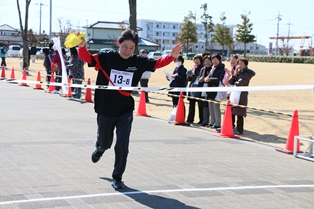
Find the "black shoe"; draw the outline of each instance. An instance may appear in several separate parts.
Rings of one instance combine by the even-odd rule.
[[[116,181],[114,178],[112,182],[112,187],[116,189],[121,189],[125,188],[125,185],[123,181]]]
[[[194,122],[188,121],[186,121],[186,124],[192,124]]]
[[[196,124],[200,124],[199,125],[203,123],[204,122],[200,121]]]
[[[93,163],[95,163],[99,161],[103,154],[104,153],[97,150],[95,150],[92,154],[91,158]]]
[[[209,124],[206,123],[203,123],[199,126],[205,127]]]

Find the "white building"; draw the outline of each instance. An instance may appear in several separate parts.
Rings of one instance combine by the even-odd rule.
[[[8,45],[15,44],[22,45],[23,43],[20,31],[18,30],[20,29],[16,29],[6,24],[2,25],[0,25],[0,43],[6,44]]]
[[[179,22],[161,21],[156,20],[138,19],[137,22],[137,26],[143,29],[142,31],[138,31],[139,36],[154,42],[160,44],[160,51],[170,49],[178,42],[177,36],[181,33],[180,28],[183,22]],[[200,53],[204,52],[206,48],[205,45],[206,40],[205,35],[205,30],[203,24],[199,23],[196,23],[198,38],[197,36],[198,42],[192,44],[189,50],[196,53]],[[248,43],[246,47],[248,53],[255,54],[267,54],[267,49],[265,46],[255,43]],[[222,47],[216,44],[211,44],[210,42],[211,40],[209,36],[208,42],[209,46],[207,47],[213,52],[217,52],[222,54]],[[244,48],[244,43],[234,42],[234,53],[243,54]],[[226,25],[230,30],[231,37],[235,37],[236,29],[236,25]],[[229,57],[230,51],[228,46],[224,46],[224,54]],[[126,19],[125,22],[129,22]]]
[[[178,41],[177,37],[181,33],[180,28],[183,22],[174,22],[166,21],[150,20],[139,19],[137,22],[137,26],[143,29],[142,31],[138,31],[139,36],[147,39],[157,43],[161,45],[160,50],[164,50],[171,49]],[[198,42],[191,45],[190,51],[198,53],[204,52],[206,48],[205,45],[206,40],[205,35],[205,30],[203,24],[199,23],[196,23],[198,38],[197,36]],[[234,26],[226,26],[230,28],[232,34],[234,30]],[[217,48],[217,46],[213,46],[210,48]],[[208,41],[210,44],[210,36]],[[129,22],[126,19],[125,22]]]

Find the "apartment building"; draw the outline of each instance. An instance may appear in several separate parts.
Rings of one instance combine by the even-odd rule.
[[[183,22],[176,22],[164,21],[152,20],[138,19],[136,25],[144,30],[138,32],[139,36],[160,44],[160,51],[170,49],[178,42],[178,38],[177,38],[180,33],[180,28]],[[200,53],[204,52],[206,48],[205,44],[206,42],[204,25],[200,23],[196,23],[198,38],[197,36],[198,42],[191,44],[189,50],[193,52]],[[207,47],[214,49],[221,49],[221,47],[216,45],[211,45]],[[231,34],[233,37],[235,26],[226,26],[230,28]],[[126,19],[125,22],[129,22]],[[210,43],[210,38],[208,40]]]

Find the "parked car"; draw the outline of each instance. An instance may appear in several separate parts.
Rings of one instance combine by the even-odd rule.
[[[11,45],[8,47],[7,56],[10,57],[15,57],[19,56],[19,55],[21,48],[19,45]]]
[[[148,58],[159,59],[161,56],[161,52],[156,52],[158,51],[154,52],[149,52],[147,56]]]
[[[195,53],[187,53],[189,54],[183,53],[183,58],[186,60],[193,60],[193,57],[197,54]]]
[[[42,52],[43,47],[36,47],[37,51],[36,54],[43,54],[43,50]],[[22,47],[19,51],[19,56],[23,56],[23,49]],[[30,51],[30,46],[29,49]]]
[[[171,54],[172,50],[164,50],[163,52],[162,50],[161,56],[163,57],[169,55],[167,54]]]

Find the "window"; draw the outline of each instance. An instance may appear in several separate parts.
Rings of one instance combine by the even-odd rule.
[[[173,29],[176,29],[176,26],[174,24]]]

